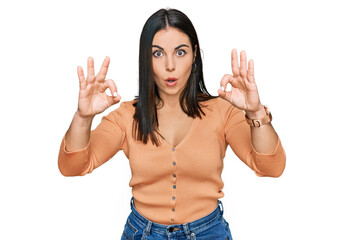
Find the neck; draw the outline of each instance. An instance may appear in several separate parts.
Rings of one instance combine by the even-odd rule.
[[[161,95],[162,101],[163,99],[163,104],[162,109],[167,110],[177,110],[181,109],[179,97],[181,96],[179,95]],[[161,104],[158,105],[161,106]]]

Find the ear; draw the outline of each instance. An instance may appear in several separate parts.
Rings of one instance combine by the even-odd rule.
[[[195,43],[195,48],[194,52],[193,63],[195,62],[196,58],[197,49],[197,45]]]

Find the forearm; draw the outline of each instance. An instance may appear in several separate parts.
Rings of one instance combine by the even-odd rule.
[[[65,149],[68,151],[76,151],[85,148],[88,144],[90,139],[90,135],[92,122],[94,117],[84,118],[79,116],[77,111],[74,116],[71,124],[65,136],[65,144],[66,142]]]
[[[278,136],[270,122],[266,124],[258,127],[256,127],[250,126],[251,134],[251,141],[254,148],[258,153],[267,154],[272,154],[275,149],[277,145],[278,141]],[[265,111],[263,107],[262,109],[256,112],[246,112],[247,116],[252,119],[260,119],[265,116]]]

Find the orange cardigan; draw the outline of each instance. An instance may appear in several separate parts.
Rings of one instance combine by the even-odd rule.
[[[122,102],[119,107],[102,118],[101,123],[91,132],[90,141],[84,149],[70,152],[65,149],[65,135],[60,146],[58,164],[60,172],[65,176],[81,176],[91,172],[114,156],[119,150],[123,150],[124,154],[128,158],[132,175],[129,185],[132,189],[135,206],[138,212],[150,220],[164,225],[187,223],[206,216],[216,208],[218,199],[224,197],[223,188],[224,184],[221,177],[226,149],[229,144],[234,153],[259,176],[279,177],[284,171],[286,159],[285,153],[278,136],[278,142],[273,154],[263,154],[256,152],[251,143],[250,127],[245,120],[245,113],[227,101],[219,97],[202,103],[208,106],[202,108],[206,115],[201,118],[195,118],[188,133],[177,146],[173,146],[160,137],[160,146],[153,145],[150,139],[146,145],[132,138],[132,125],[135,108],[131,105],[135,100]]]

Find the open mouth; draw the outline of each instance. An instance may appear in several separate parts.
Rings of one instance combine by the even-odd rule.
[[[171,77],[170,77],[165,80],[166,84],[166,85],[170,86],[174,86],[176,84],[177,80],[177,78]]]

